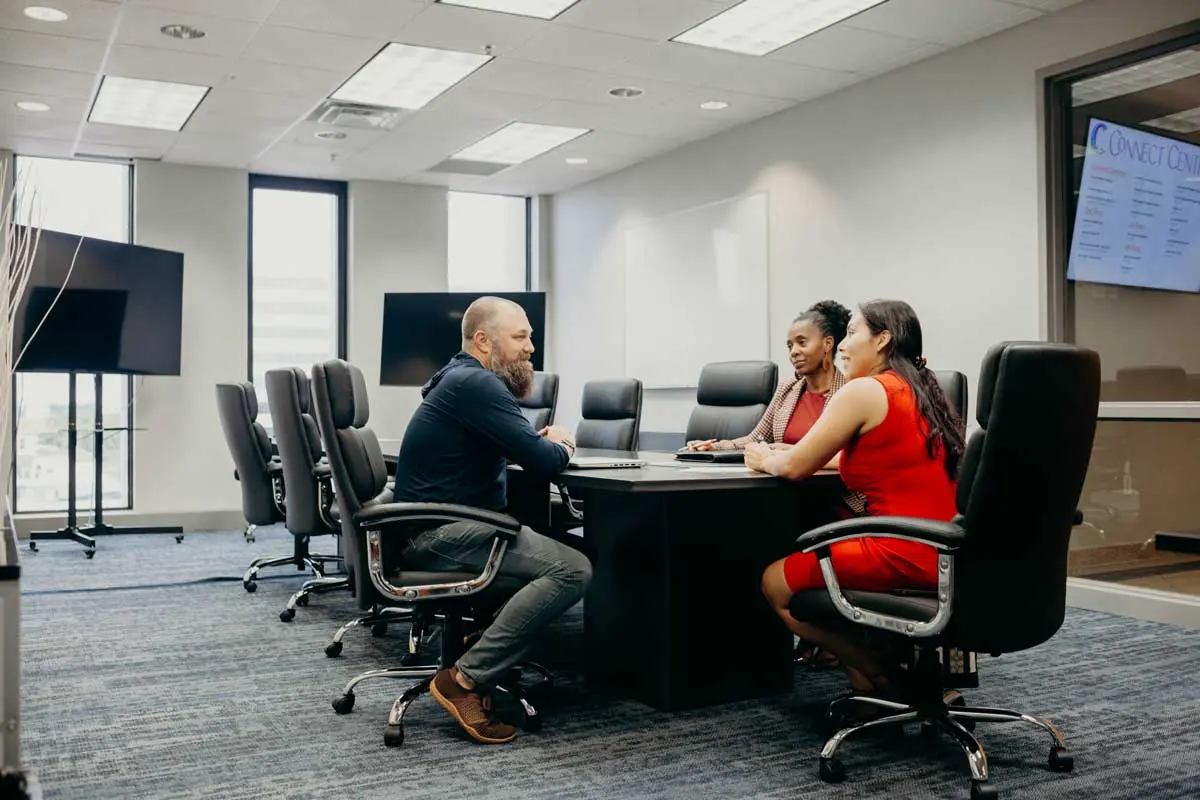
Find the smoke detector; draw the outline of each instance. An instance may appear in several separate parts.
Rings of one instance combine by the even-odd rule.
[[[371,130],[389,130],[411,112],[402,109],[388,108],[326,99],[305,118],[324,127],[344,127]]]

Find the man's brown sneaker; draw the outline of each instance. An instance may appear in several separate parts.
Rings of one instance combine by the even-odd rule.
[[[508,743],[516,737],[516,729],[512,726],[490,720],[480,695],[475,692],[464,689],[456,680],[457,669],[452,667],[438,671],[430,685],[430,693],[458,722],[468,735],[480,742],[491,744]]]

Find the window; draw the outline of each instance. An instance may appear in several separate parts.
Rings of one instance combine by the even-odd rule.
[[[457,192],[448,192],[448,287],[451,292],[508,291],[526,291],[529,287],[528,202],[527,198]]]
[[[16,160],[16,209],[19,221],[39,227],[121,242],[131,241],[131,167],[125,164],[24,157],[18,156]],[[68,509],[68,454],[67,450],[68,380],[67,374],[19,373],[14,378],[15,427],[14,512],[54,512]],[[103,381],[102,407],[105,427],[127,429],[107,432],[103,441],[103,508],[128,510],[132,504],[132,450],[130,444],[133,386],[132,378],[111,376]],[[80,510],[94,507],[94,440],[91,434],[97,400],[93,375],[79,374],[76,381],[77,422],[76,505]]]
[[[260,420],[270,431],[270,419],[263,387],[267,370],[297,366],[308,371],[314,363],[345,355],[347,220],[346,187],[345,183],[272,177],[254,175],[250,183],[250,302],[249,377],[260,391]]]

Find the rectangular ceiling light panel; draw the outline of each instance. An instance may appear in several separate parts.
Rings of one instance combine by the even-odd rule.
[[[88,122],[172,131],[180,131],[211,87],[105,75],[88,117]]]
[[[485,10],[546,19],[552,19],[577,2],[579,0],[438,0],[441,4],[466,7]]]
[[[375,106],[413,110],[419,109],[491,60],[493,56],[393,43],[386,46],[336,90],[330,97],[335,100]]]
[[[452,156],[454,160],[472,161],[513,165],[527,161],[590,132],[586,129],[513,122]]]
[[[756,56],[761,56],[880,4],[886,0],[744,0],[741,3],[674,37],[672,41]]]

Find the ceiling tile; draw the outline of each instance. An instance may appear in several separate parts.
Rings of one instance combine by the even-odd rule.
[[[642,46],[627,59],[614,67],[613,71],[619,74],[693,85],[705,85],[719,77],[754,63],[756,59],[750,56],[696,47],[670,42],[638,42]]]
[[[271,25],[290,27],[341,35],[389,39],[397,35],[404,26],[428,7],[422,0],[339,0],[335,4],[325,0],[288,0],[277,6],[268,19]]]
[[[272,141],[284,135],[289,127],[294,123],[294,119],[276,121],[207,113],[203,113],[207,100],[187,123],[183,132],[208,136],[263,136]]]
[[[144,6],[185,12],[205,14],[224,18],[260,21],[265,19],[281,0],[124,0],[129,6]]]
[[[252,21],[222,18],[198,14],[176,12],[155,8],[130,6],[125,10],[116,39],[117,43],[167,50],[179,53],[236,57],[242,51],[256,31],[258,24]],[[203,30],[206,35],[198,39],[181,40],[165,36],[160,29],[171,24],[188,25]]]
[[[0,90],[32,95],[90,100],[96,81],[95,76],[86,73],[30,67],[0,63]]]
[[[313,122],[299,122],[288,131],[283,141],[309,147],[318,147],[330,151],[344,152],[359,151],[377,141],[388,131],[339,127],[333,128]],[[333,140],[324,140],[316,138],[315,134],[323,131],[334,131],[345,135],[345,139]]]
[[[655,109],[656,113],[691,117],[705,124],[722,125],[728,127],[764,117],[795,106],[791,100],[738,93],[719,89],[704,89],[696,88],[681,94],[674,99]],[[700,108],[700,103],[717,100],[729,103],[729,107],[721,110],[709,111]]]
[[[0,30],[0,57],[5,63],[92,73],[99,69],[104,56],[105,44],[99,41],[16,31]]]
[[[1083,1],[1081,0],[1002,0],[1009,4],[1031,8],[1047,12],[1054,12]]]
[[[855,28],[845,25],[836,25],[806,37],[771,54],[768,58],[800,65],[867,74],[877,74],[899,59],[928,46],[928,42]]]
[[[447,110],[461,114],[494,119],[512,120],[543,105],[548,100],[533,95],[481,90],[459,84],[437,98],[425,110],[436,114]]]
[[[353,154],[352,150],[334,147],[321,148],[284,141],[276,144],[257,156],[250,166],[253,170],[287,174],[296,169],[304,169],[304,174],[314,177],[324,177],[332,172],[336,174],[339,170],[339,162],[346,162]]]
[[[305,115],[314,108],[318,101],[314,99],[284,95],[241,91],[233,88],[231,84],[226,84],[213,89],[205,99],[195,116],[208,115],[243,118],[249,121],[274,121],[291,122]]]
[[[550,28],[552,24],[548,21],[508,14],[489,13],[470,8],[433,4],[402,29],[394,40],[408,44],[476,53],[483,52],[486,46],[491,46],[493,56],[511,55],[513,51],[540,31]]]
[[[78,122],[88,110],[88,101],[84,99],[55,97],[45,94],[14,93],[0,90],[0,115],[11,115],[31,121],[44,120],[64,120]],[[51,107],[47,112],[27,112],[16,108],[15,103],[24,101],[33,101],[45,103]]]
[[[349,76],[339,72],[273,64],[244,60],[230,64],[230,86],[242,91],[269,94],[282,94],[310,98],[316,101],[332,93]]]
[[[193,85],[216,86],[227,77],[232,62],[217,56],[193,54],[128,45],[114,45],[105,66],[105,74],[123,77],[184,83]]]
[[[664,42],[736,4],[739,0],[610,0],[591,1],[585,0],[562,14],[555,22],[565,25]]]
[[[261,28],[249,43],[241,57],[246,60],[342,72],[347,77],[374,56],[386,43],[384,39],[350,37],[269,25]]]
[[[79,119],[72,120],[59,118],[48,118],[43,114],[34,115],[24,114],[9,106],[0,112],[0,133],[6,134],[67,141],[74,141],[79,129]]]
[[[553,99],[561,99],[600,104],[609,104],[632,110],[648,108],[664,103],[687,88],[678,84],[640,79],[635,81],[626,76],[562,67],[548,69],[546,65],[513,59],[497,59],[465,79],[464,85],[474,89],[494,90],[533,95]],[[644,94],[630,98],[618,98],[607,94],[611,88],[634,85],[644,90]]]
[[[524,121],[578,127],[659,138],[672,138],[685,141],[709,135],[732,126],[727,122],[715,117],[710,121],[652,110],[637,111],[623,110],[609,106],[566,101],[554,101],[525,116]]]
[[[118,16],[119,4],[94,0],[72,0],[68,3],[54,3],[70,13],[69,19],[59,23],[45,23],[25,17],[23,8],[34,3],[16,2],[7,2],[0,6],[0,28],[101,41],[107,41]]]
[[[959,45],[1038,17],[1042,12],[993,0],[954,0],[953,4],[940,0],[889,0],[852,18],[847,24],[856,28],[948,45]]]
[[[189,130],[180,134],[165,156],[169,160],[183,163],[204,164],[242,168],[246,167],[273,141],[273,137],[265,134],[235,134],[217,135],[193,132]]]
[[[6,149],[19,154],[34,157],[45,157],[70,158],[73,154],[73,143],[67,140],[49,139],[26,135],[0,131],[0,148]]]
[[[179,134],[173,131],[157,130],[118,125],[101,124],[88,122],[84,124],[81,140],[99,144],[120,145],[163,151],[169,148]]]
[[[513,51],[511,55],[522,60],[610,73],[614,68],[636,56],[644,55],[645,41],[613,34],[555,25],[545,28]]]
[[[77,157],[83,157],[92,156],[106,158],[135,159],[161,159],[167,148],[151,146],[117,143],[97,142],[82,140],[74,152]]]
[[[860,80],[861,76],[846,72],[838,72],[758,58],[754,63],[709,82],[711,87],[743,93],[801,101],[817,97],[850,85]]]

